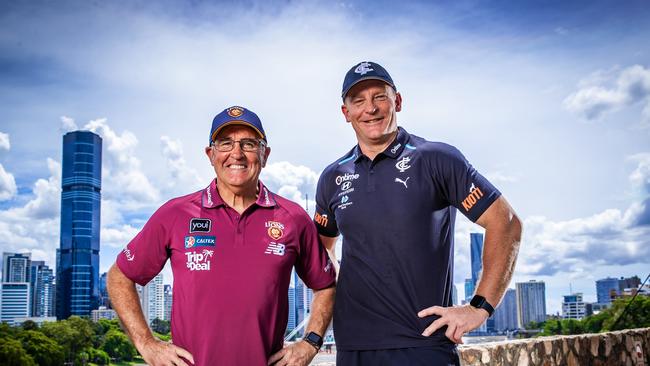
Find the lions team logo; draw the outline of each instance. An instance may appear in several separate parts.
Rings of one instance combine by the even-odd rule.
[[[267,221],[264,226],[268,228],[267,232],[270,237],[275,240],[279,240],[283,235],[283,232],[284,226],[282,223],[273,221]]]
[[[228,109],[227,113],[232,117],[236,117],[234,118],[241,116],[243,113],[243,109],[240,107],[236,107],[236,106]]]

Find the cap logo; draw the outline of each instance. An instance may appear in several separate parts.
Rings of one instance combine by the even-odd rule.
[[[356,73],[362,75],[364,75],[369,72],[374,70],[369,62],[362,62],[356,67],[355,72]]]
[[[239,107],[232,107],[227,110],[228,115],[232,117],[240,117],[243,113],[243,109]]]

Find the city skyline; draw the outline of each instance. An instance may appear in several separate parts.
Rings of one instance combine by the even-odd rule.
[[[0,250],[10,252],[28,251],[54,269],[60,217],[62,134],[80,128],[95,132],[104,139],[100,271],[104,273],[157,206],[171,198],[204,188],[214,173],[202,153],[212,116],[227,106],[241,103],[260,114],[273,151],[261,178],[273,191],[304,204],[305,194],[313,210],[313,194],[320,171],[354,145],[354,134],[340,114],[340,85],[344,73],[354,63],[368,58],[388,68],[404,98],[404,110],[398,114],[398,123],[413,134],[453,144],[504,193],[524,222],[524,238],[513,282],[545,281],[549,313],[561,312],[562,296],[570,293],[569,285],[588,302],[596,301],[595,281],[607,277],[645,277],[650,259],[650,54],[644,45],[650,34],[650,9],[642,0],[618,4],[602,1],[533,1],[518,5],[464,1],[441,5],[422,2],[252,2],[247,7],[232,1],[188,3],[173,0],[136,6],[122,1],[90,5],[69,1],[0,4],[0,22],[7,31],[0,41],[3,57],[0,63],[0,235]],[[459,214],[457,222],[454,283],[463,299],[464,280],[471,273],[469,233],[481,231]],[[171,281],[171,271],[165,270],[166,281]],[[239,32],[242,21],[248,32]]]

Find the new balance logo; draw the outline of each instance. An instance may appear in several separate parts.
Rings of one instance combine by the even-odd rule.
[[[266,250],[265,249],[265,254],[272,254],[280,256],[284,256],[285,252],[285,245],[280,243],[270,242]]]

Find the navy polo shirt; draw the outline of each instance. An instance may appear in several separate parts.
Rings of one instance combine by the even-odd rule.
[[[317,189],[315,221],[320,234],[328,237],[343,236],[342,261],[338,280],[334,313],[334,329],[338,350],[360,350],[420,347],[451,342],[444,335],[444,328],[427,338],[420,334],[436,317],[418,318],[417,312],[431,306],[452,306],[454,222],[457,208],[473,222],[500,196],[500,192],[471,166],[457,148],[443,143],[429,142],[400,128],[396,140],[372,161],[362,154],[358,146],[325,169],[319,180]]]

